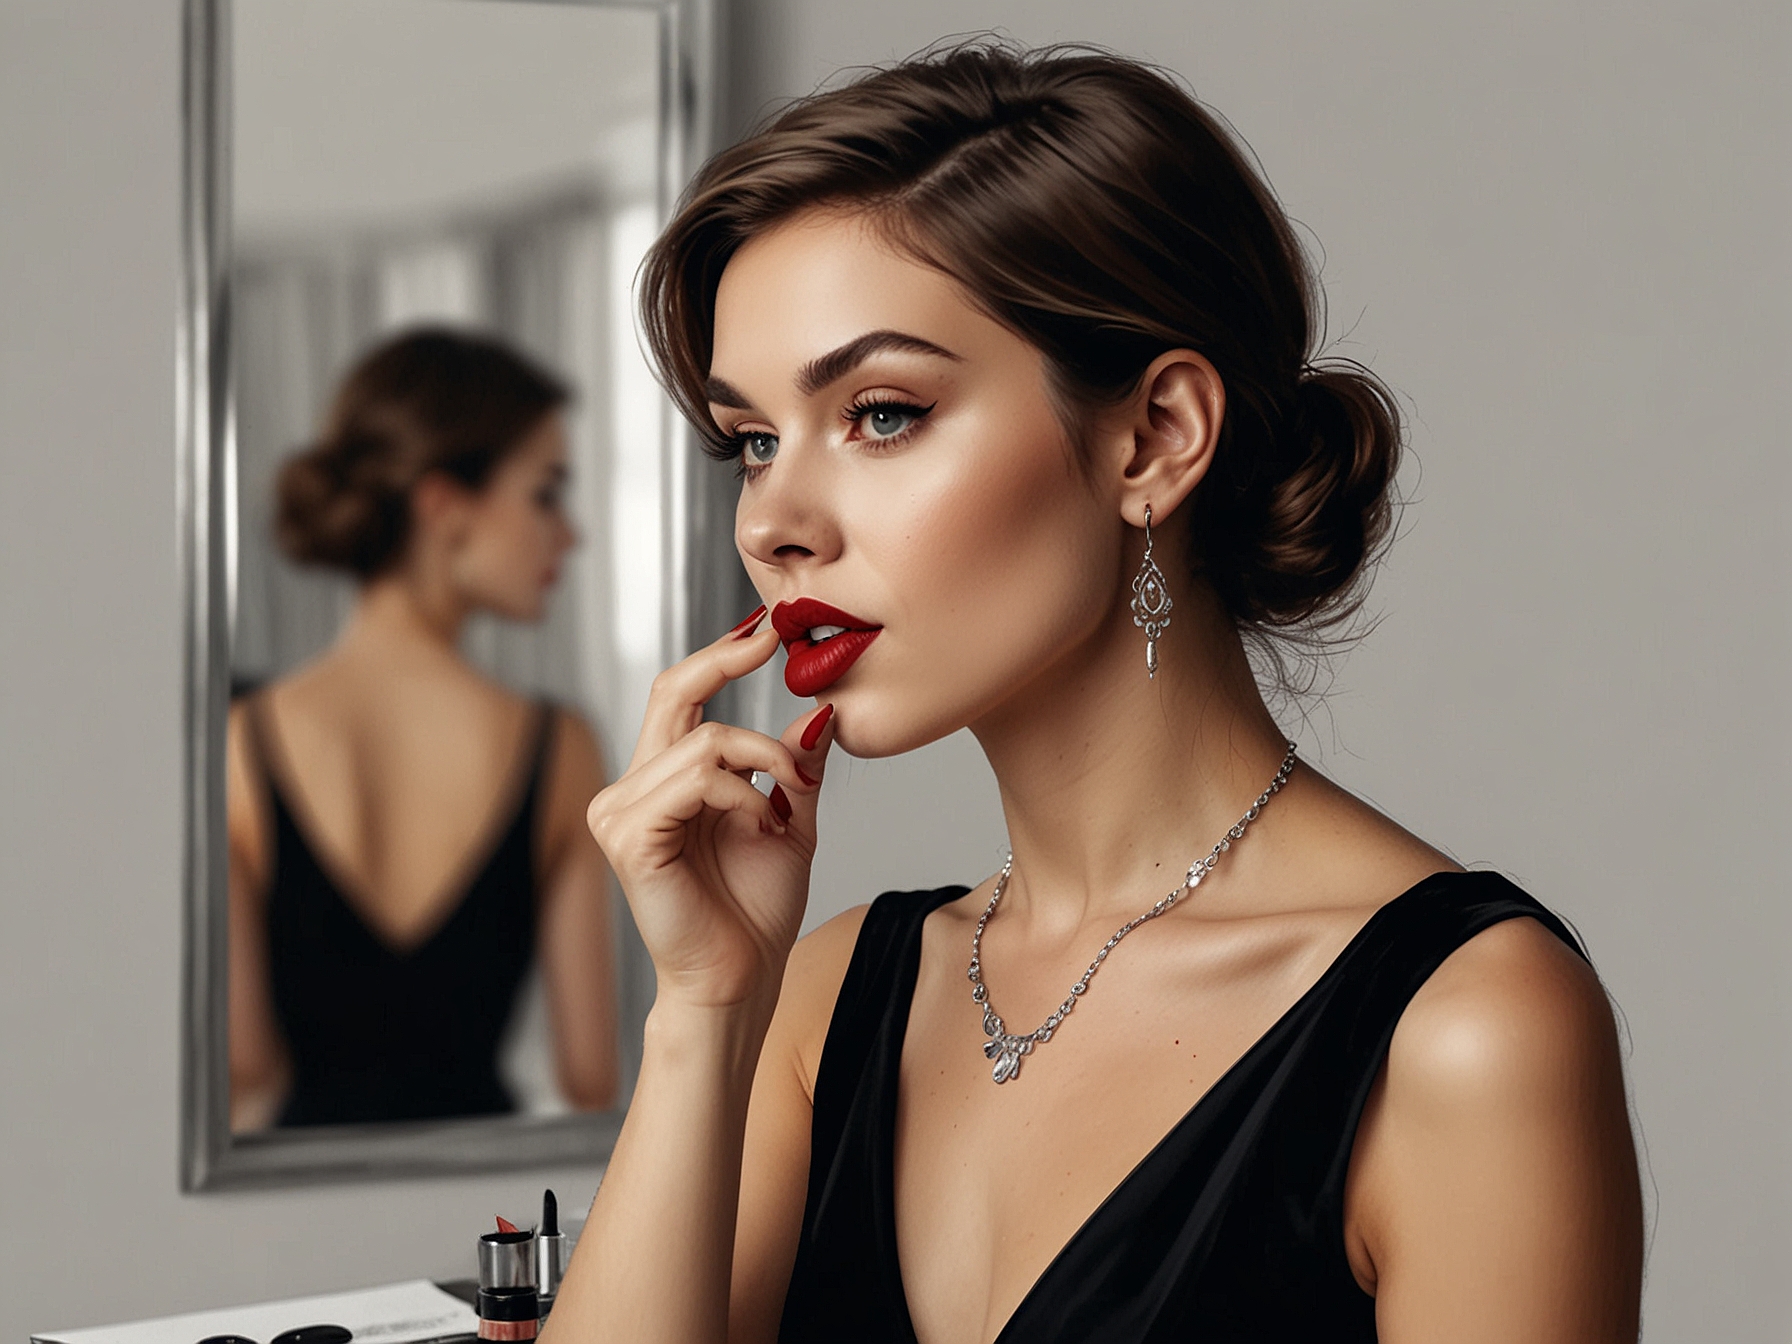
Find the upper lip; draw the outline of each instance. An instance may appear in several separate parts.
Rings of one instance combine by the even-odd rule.
[[[850,630],[877,630],[880,626],[813,598],[803,597],[792,601],[778,603],[771,612],[771,621],[782,642],[787,646],[808,638],[810,630],[819,626],[838,626]]]

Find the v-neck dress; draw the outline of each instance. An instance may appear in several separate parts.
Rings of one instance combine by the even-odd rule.
[[[1378,910],[1318,980],[1175,1125],[1086,1221],[1040,1276],[997,1337],[1000,1344],[1246,1344],[1353,1344],[1376,1339],[1373,1299],[1353,1280],[1344,1240],[1344,1187],[1358,1122],[1400,1016],[1419,987],[1454,950],[1490,925],[1519,916],[1534,918],[1584,958],[1570,929],[1532,898],[1496,873],[1434,874]],[[920,961],[922,923],[930,912],[969,890],[957,887],[879,896],[866,915],[834,1011],[815,1083],[811,1165],[800,1243],[782,1318],[780,1344],[916,1344],[897,1256],[893,1165],[901,1053]]]
[[[247,717],[266,787],[275,850],[266,901],[269,972],[274,1010],[293,1064],[293,1085],[277,1122],[282,1126],[312,1126],[506,1113],[516,1107],[497,1070],[498,1050],[535,952],[537,902],[534,839],[542,771],[554,713],[547,703],[537,707],[519,771],[506,790],[506,809],[462,873],[460,894],[437,926],[416,946],[396,947],[370,926],[310,840],[271,767],[270,738],[258,716],[264,706],[251,700]]]

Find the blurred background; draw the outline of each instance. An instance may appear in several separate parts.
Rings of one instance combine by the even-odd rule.
[[[1414,433],[1403,535],[1375,588],[1380,627],[1286,723],[1311,759],[1465,862],[1500,868],[1577,923],[1626,1019],[1653,1221],[1644,1337],[1769,1343],[1788,1337],[1792,1219],[1792,975],[1779,828],[1788,803],[1788,496],[1782,388],[1789,340],[1785,128],[1792,113],[1792,10],[1763,0],[1441,6],[1420,1],[912,0],[740,0],[725,7],[731,129],[846,66],[891,59],[951,33],[998,27],[1029,43],[1081,38],[1165,63],[1232,120],[1322,254],[1336,351],[1367,361],[1405,397]],[[173,442],[180,182],[180,8],[176,0],[0,0],[0,663],[0,1001],[1,1256],[17,1286],[0,1304],[0,1334],[465,1269],[469,1233],[496,1209],[529,1210],[538,1175],[195,1197],[177,1195],[181,669]],[[813,919],[894,888],[976,880],[1000,863],[1001,821],[973,745],[956,738],[904,759],[832,769]],[[589,1198],[596,1171],[550,1173],[569,1206]]]

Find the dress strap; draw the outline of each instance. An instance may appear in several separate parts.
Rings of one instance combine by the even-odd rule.
[[[809,1339],[800,1304],[835,1300],[828,1272],[842,1254],[866,1276],[853,1300],[861,1319],[834,1319],[828,1338],[880,1339],[857,1328],[866,1321],[906,1316],[897,1253],[892,1236],[894,1187],[888,1164],[866,1161],[867,1155],[891,1151],[894,1141],[898,1089],[889,1085],[899,1063],[919,965],[919,946],[925,919],[936,908],[967,893],[968,887],[952,886],[930,891],[887,892],[875,898],[861,926],[827,1033],[814,1091],[811,1157],[801,1245],[789,1290],[782,1339]],[[845,1190],[854,1209],[874,1216],[854,1217],[844,1229],[837,1218],[822,1217],[823,1207]]]
[[[554,730],[558,720],[558,709],[554,701],[546,697],[538,697],[534,703],[533,745],[531,749],[530,777],[534,780],[539,781],[547,766],[554,738]]]

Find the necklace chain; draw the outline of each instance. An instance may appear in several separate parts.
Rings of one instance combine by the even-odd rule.
[[[1138,927],[1170,910],[1211,872],[1221,856],[1239,838],[1289,778],[1296,760],[1296,745],[1290,742],[1280,767],[1266,789],[1206,855],[1191,863],[1182,885],[1117,930],[1100,949],[1059,1007],[1032,1033],[1008,1034],[1003,1018],[993,1009],[982,975],[981,941],[988,923],[1009,884],[1013,867],[1012,851],[1006,859],[990,899],[975,927],[968,977],[972,985],[972,998],[982,1010],[984,1032],[991,1038],[983,1047],[986,1058],[995,1061],[992,1076],[997,1085],[1017,1077],[1022,1059],[1049,1040],[1087,990],[1090,981],[1119,942]]]

